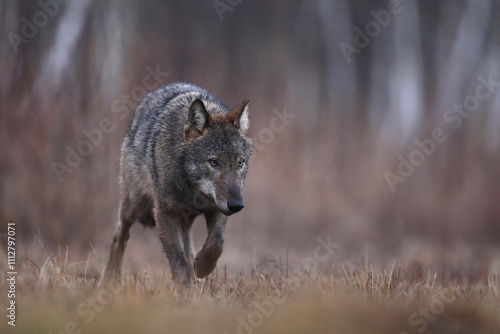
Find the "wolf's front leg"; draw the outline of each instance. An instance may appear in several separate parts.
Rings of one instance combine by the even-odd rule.
[[[197,278],[201,278],[205,277],[211,273],[215,269],[218,260],[222,253],[225,233],[225,225],[228,217],[217,211],[205,213],[207,223],[208,235],[203,247],[197,255],[194,261],[194,270]]]
[[[185,287],[191,286],[194,280],[193,268],[188,261],[184,249],[182,227],[182,217],[180,214],[170,213],[160,207],[155,210],[155,217],[160,240],[167,257],[171,271],[172,277],[175,283],[183,285]]]

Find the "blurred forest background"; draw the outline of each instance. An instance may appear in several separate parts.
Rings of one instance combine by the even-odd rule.
[[[101,249],[106,257],[117,218],[119,193],[118,184],[119,149],[131,112],[145,91],[178,80],[202,86],[232,106],[249,96],[251,109],[251,135],[259,146],[252,160],[245,187],[246,207],[241,213],[230,218],[223,263],[236,263],[236,269],[268,260],[269,256],[310,256],[319,236],[340,243],[339,257],[371,255],[386,258],[461,253],[484,258],[500,245],[500,88],[496,86],[468,117],[460,116],[454,105],[474,102],[477,87],[483,79],[500,82],[500,2],[493,0],[350,1],[346,0],[274,1],[233,1],[44,0],[0,2],[0,220],[4,227],[8,221],[16,221],[18,239],[28,245],[36,239],[49,252],[63,246],[86,255],[91,248]],[[429,139],[436,128],[442,128],[446,137],[404,181],[396,183],[392,191],[387,179],[387,171],[397,175],[401,157],[407,160],[418,147],[414,141]],[[153,233],[135,225],[126,257],[136,262],[150,257],[166,262]],[[104,118],[113,127],[89,148],[82,143],[93,130],[99,129]],[[67,164],[68,150],[92,152]],[[205,238],[203,222],[196,224],[197,249]],[[278,113],[291,115],[284,123],[271,121]],[[67,166],[59,177],[54,166]]]

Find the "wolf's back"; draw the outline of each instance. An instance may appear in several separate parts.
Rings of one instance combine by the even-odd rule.
[[[161,125],[162,118],[168,117],[168,120],[173,121],[177,124],[182,115],[182,107],[177,103],[172,103],[172,100],[182,95],[191,94],[201,95],[207,92],[193,85],[180,83],[176,83],[161,87],[147,94],[146,96],[135,109],[132,119],[129,124],[126,136],[129,140],[130,144],[134,143],[138,144],[155,132]],[[131,145],[132,147],[137,145]]]

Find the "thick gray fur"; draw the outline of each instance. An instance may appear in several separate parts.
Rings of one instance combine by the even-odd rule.
[[[178,285],[191,286],[196,277],[203,278],[213,271],[222,252],[226,218],[244,207],[242,189],[253,144],[247,135],[248,125],[248,100],[231,110],[207,91],[190,84],[176,83],[160,88],[148,94],[136,108],[121,148],[121,164],[120,181],[122,194],[118,226],[114,236],[104,277],[106,282],[112,278],[119,279],[123,256],[131,225],[137,221],[146,226],[156,227],[170,266],[173,279]],[[202,249],[196,256],[190,230],[194,218],[203,213],[206,219],[208,235]]]

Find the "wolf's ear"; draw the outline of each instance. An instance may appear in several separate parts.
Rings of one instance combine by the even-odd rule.
[[[228,113],[227,117],[230,122],[236,127],[244,134],[246,134],[248,130],[249,126],[249,119],[248,115],[249,109],[249,101],[250,100],[246,99],[238,106]]]
[[[200,99],[194,100],[190,106],[186,123],[184,127],[184,138],[187,140],[191,140],[195,139],[199,137],[204,134],[204,129],[208,126],[209,122],[209,115],[203,103]]]

